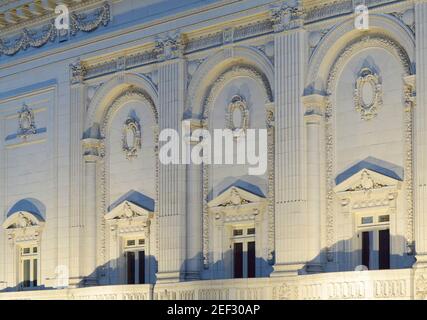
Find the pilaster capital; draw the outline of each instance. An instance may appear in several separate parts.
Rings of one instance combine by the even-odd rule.
[[[74,62],[70,64],[70,83],[73,85],[82,84],[84,80],[84,77],[86,73],[86,68],[83,62],[82,63],[79,59]]]
[[[324,115],[327,103],[326,102],[326,97],[322,95],[318,94],[313,94],[305,96],[302,97],[302,101],[305,113],[305,118],[306,122],[311,123],[316,122],[320,122]]]
[[[303,26],[304,22],[304,12],[302,7],[297,0],[295,4],[291,4],[284,2],[279,5],[275,6],[270,9],[270,18],[273,24],[273,29],[275,33],[279,32],[295,29]]]
[[[82,140],[83,154],[84,159],[86,163],[96,162],[98,160],[103,157],[103,141],[100,139],[91,138],[87,138]]]
[[[200,143],[199,139],[192,139],[192,134],[195,130],[204,128],[202,120],[194,118],[189,118],[191,119],[186,119],[182,120],[182,128],[184,132],[184,136],[185,142],[190,144],[192,145]]]
[[[155,49],[157,56],[158,61],[162,62],[163,61],[172,60],[178,58],[182,58],[184,54],[185,42],[185,38],[183,34],[178,32],[171,34],[167,34],[160,37],[155,41]]]

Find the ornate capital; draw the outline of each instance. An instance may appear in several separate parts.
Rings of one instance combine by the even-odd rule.
[[[304,12],[302,8],[299,4],[290,5],[286,3],[282,3],[281,5],[271,8],[270,13],[270,18],[273,24],[273,28],[274,32],[281,32],[287,30],[295,29],[303,25],[304,21]]]
[[[169,34],[164,37],[157,39],[155,43],[155,49],[157,53],[157,57],[159,61],[164,61],[182,57],[183,55],[185,43],[183,35],[178,32],[171,35]]]
[[[71,64],[70,65],[70,80],[71,84],[78,84],[83,82],[85,74],[86,74],[86,68],[82,62],[78,59],[77,61]]]
[[[83,152],[83,156],[86,162],[95,162],[100,159],[103,155],[103,141],[99,139],[89,138],[82,140]]]
[[[305,96],[302,97],[302,101],[305,111],[305,118],[307,122],[320,122],[321,120],[324,116],[327,104],[327,101],[325,96],[318,94],[314,94]]]

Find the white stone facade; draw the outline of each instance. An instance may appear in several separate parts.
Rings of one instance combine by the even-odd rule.
[[[29,1],[0,0],[0,251],[0,299],[384,299],[418,299],[427,297],[427,116],[427,1],[365,0],[369,10],[369,30],[355,28],[354,0],[271,1],[267,0],[104,1],[94,0],[70,1],[70,30],[57,31],[53,25],[55,1]],[[192,130],[233,128],[236,124],[231,110],[238,107],[241,127],[268,130],[267,169],[263,175],[248,175],[248,165],[190,164],[166,165],[159,162],[159,133],[168,127],[181,132],[182,121],[189,120]],[[242,279],[233,279],[236,274],[236,249],[242,247]],[[362,264],[368,264],[370,271],[359,271]]]

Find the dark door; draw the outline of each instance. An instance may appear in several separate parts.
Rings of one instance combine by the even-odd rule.
[[[380,230],[379,233],[379,269],[389,269],[390,267],[390,238],[389,229],[385,229],[387,230]]]
[[[127,261],[127,283],[130,284],[135,284],[135,253],[133,252],[128,252],[126,253]]]
[[[138,263],[139,271],[138,269],[139,280],[139,284],[144,284],[145,282],[145,252],[143,251],[139,251],[138,254]]]
[[[370,232],[362,232],[362,265],[367,266],[365,267],[369,268],[370,258]]]
[[[247,262],[248,268],[248,278],[252,278],[255,277],[256,272],[255,271],[256,258],[255,251],[255,242],[248,242]]]
[[[234,256],[234,278],[242,278],[243,276],[243,243],[234,243],[234,248],[233,252]]]

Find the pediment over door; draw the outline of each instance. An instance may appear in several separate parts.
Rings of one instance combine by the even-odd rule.
[[[6,230],[8,237],[10,241],[20,242],[25,241],[37,241],[42,230],[44,225],[44,220],[39,216],[30,212],[26,211],[18,211],[8,216],[6,220],[3,222],[2,227]]]
[[[362,210],[376,208],[383,208],[388,209],[396,207],[396,201],[398,192],[401,188],[402,181],[397,179],[377,172],[369,169],[363,168],[337,185],[334,190],[338,198],[341,202],[341,207],[346,207],[351,210]]]
[[[34,214],[30,212],[24,211],[19,211],[9,215],[2,225],[4,229],[11,230],[20,229],[35,228],[39,228],[43,226],[45,222],[41,218]]]
[[[112,222],[115,221],[117,222],[122,221],[141,221],[145,222],[149,220],[153,216],[153,212],[142,207],[136,204],[129,201],[125,200],[113,208],[110,212],[105,215],[105,219]]]
[[[334,191],[337,193],[360,192],[367,192],[381,190],[383,191],[393,189],[398,190],[401,186],[401,181],[397,179],[377,172],[369,169],[363,168],[334,187]]]
[[[238,187],[232,186],[212,200],[208,204],[209,212],[214,213],[223,213],[227,215],[232,215],[234,216],[243,214],[246,215],[248,214],[257,216],[260,213],[264,212],[267,204],[267,199],[263,197]]]

